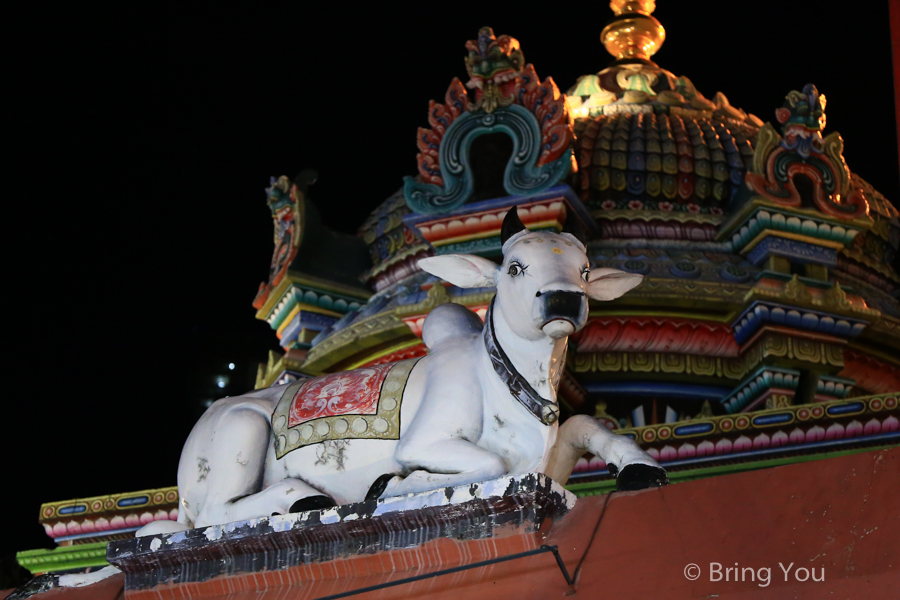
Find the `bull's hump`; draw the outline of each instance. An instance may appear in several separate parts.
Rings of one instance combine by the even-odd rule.
[[[463,362],[477,364],[477,358],[480,354],[484,354],[481,332],[462,334],[443,340],[436,347],[430,348],[428,359],[430,369],[439,370],[446,370],[450,364]]]
[[[423,325],[423,340],[428,348],[434,351],[445,345],[453,345],[469,339],[474,335],[480,334],[483,326],[479,317],[466,307],[453,303],[448,303],[436,307],[427,317]]]

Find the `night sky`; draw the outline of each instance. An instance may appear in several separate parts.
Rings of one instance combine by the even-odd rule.
[[[6,242],[6,370],[2,417],[3,485],[0,554],[53,545],[37,522],[42,502],[174,485],[181,446],[207,398],[251,389],[257,365],[278,345],[274,332],[255,318],[251,302],[267,270],[272,249],[272,225],[264,194],[269,178],[313,167],[321,174],[310,194],[330,228],[350,233],[415,170],[415,131],[426,124],[427,100],[442,97],[452,77],[465,78],[464,45],[484,24],[518,39],[541,79],[551,75],[564,92],[581,75],[602,70],[611,60],[598,38],[611,13],[604,2],[523,4],[417,3],[402,8],[380,3],[367,10],[336,3],[294,3],[292,10],[220,6],[141,9],[120,4],[108,10],[40,7],[8,23],[26,39],[9,58],[16,110],[6,112],[7,127],[15,126],[5,178],[15,183],[4,199]],[[848,165],[895,202],[900,195],[887,2],[873,2],[855,14],[851,4],[829,13],[822,2],[660,2],[656,13],[668,36],[655,61],[677,75],[687,75],[708,99],[721,89],[734,105],[771,122],[786,93],[812,81],[827,95],[828,131],[841,131]],[[217,393],[214,380],[235,363],[228,389]]]

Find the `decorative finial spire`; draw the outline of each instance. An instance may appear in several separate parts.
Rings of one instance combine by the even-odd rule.
[[[608,52],[614,56],[620,63],[652,63],[649,58],[658,51],[665,39],[665,30],[658,20],[650,14],[655,10],[655,0],[611,0],[610,6],[616,16],[601,32],[601,40]]]

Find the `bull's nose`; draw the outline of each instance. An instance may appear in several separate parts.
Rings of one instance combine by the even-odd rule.
[[[535,295],[541,299],[535,303],[536,315],[536,323],[545,334],[553,338],[558,338],[570,335],[584,324],[587,316],[587,305],[585,293],[578,291],[552,290],[539,292]]]
[[[544,292],[538,291],[535,297],[544,297],[543,301],[547,310],[551,312],[560,311],[564,314],[573,310],[577,313],[585,297],[585,293],[581,291],[562,291],[557,290],[549,292]]]
[[[562,294],[575,294],[583,297],[586,294],[582,291],[555,290],[551,291],[537,291],[534,297],[540,297],[545,294],[561,293]]]

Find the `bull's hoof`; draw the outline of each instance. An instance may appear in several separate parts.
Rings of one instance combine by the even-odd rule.
[[[669,481],[665,470],[661,468],[642,464],[631,464],[625,466],[619,473],[616,480],[617,491],[631,491],[668,485]]]
[[[330,497],[323,495],[315,495],[300,499],[293,503],[288,513],[296,513],[314,510],[320,510],[330,508],[335,506],[335,502]]]

